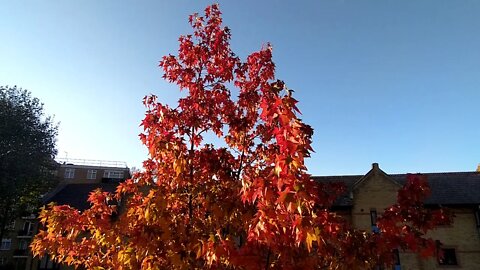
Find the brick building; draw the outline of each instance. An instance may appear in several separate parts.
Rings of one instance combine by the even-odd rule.
[[[454,224],[436,229],[430,236],[443,242],[444,259],[434,258],[424,260],[414,253],[399,250],[397,264],[393,269],[411,270],[452,269],[480,269],[480,216],[479,212],[480,198],[480,172],[425,173],[433,193],[426,201],[426,207],[436,207],[440,205],[452,209],[455,215]],[[370,171],[363,175],[335,176],[323,176],[313,177],[316,181],[325,182],[343,182],[347,187],[347,192],[334,204],[334,210],[343,215],[354,227],[368,231],[376,231],[375,220],[377,215],[381,215],[384,209],[396,201],[397,191],[406,182],[406,174],[387,174],[379,168],[378,164],[374,163]],[[61,165],[57,174],[63,178],[62,184],[46,198],[46,202],[54,201],[60,204],[68,204],[80,210],[85,210],[88,206],[86,199],[91,191],[99,187],[107,191],[114,191],[118,182],[122,181],[130,176],[128,168],[101,165],[74,164],[66,163]],[[53,264],[47,257],[40,260],[32,260],[27,252],[21,251],[24,244],[15,244],[11,241],[9,253],[16,258],[25,258],[25,268],[16,269],[69,269]],[[15,224],[15,230],[23,231],[31,226],[36,231],[35,225],[26,225],[25,221],[30,221],[29,216]],[[31,236],[27,232],[25,237],[29,243]],[[2,242],[2,247],[9,245]]]
[[[480,172],[425,173],[432,191],[431,195],[425,202],[426,207],[433,207],[442,206],[453,210],[455,215],[453,225],[439,227],[428,236],[440,240],[443,245],[444,258],[433,258],[426,260],[413,253],[400,250],[398,255],[397,266],[393,269],[411,270],[454,269],[480,269],[480,218],[479,214],[480,196]],[[406,174],[387,174],[379,168],[378,164],[374,163],[371,170],[364,175],[314,177],[315,180],[323,182],[342,182],[346,184],[348,192],[336,201],[335,210],[341,213],[356,228],[371,231],[376,231],[375,222],[377,215],[381,215],[384,208],[395,203],[398,189],[402,187],[406,180]]]
[[[18,218],[6,227],[6,231],[0,245],[0,269],[4,270],[21,269],[26,269],[30,255],[28,247],[35,232],[36,224],[36,217],[33,215],[26,215]]]
[[[43,198],[45,203],[54,202],[58,204],[68,204],[81,210],[88,208],[87,198],[90,192],[98,188],[102,188],[103,190],[113,192],[118,183],[126,179],[130,178],[130,171],[125,162],[120,162],[93,160],[84,160],[71,159],[59,161],[55,176],[59,178],[60,182],[57,188]],[[0,249],[0,270],[60,269],[50,261],[45,258],[41,261],[33,260],[29,248],[30,243],[33,236],[37,231],[38,223],[35,215],[29,215],[18,218],[11,224],[7,227],[7,231],[1,242]]]
[[[57,175],[61,180],[61,184],[65,185],[68,184],[102,183],[109,182],[116,182],[124,180],[130,177],[130,172],[125,162],[113,161],[94,160],[72,159],[66,159],[64,160],[59,160],[60,164],[57,171]]]

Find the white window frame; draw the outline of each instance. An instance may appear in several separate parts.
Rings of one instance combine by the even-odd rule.
[[[32,236],[33,234],[33,222],[29,221],[25,221],[23,228],[24,232],[25,230],[26,236]]]
[[[87,172],[87,179],[96,179],[97,175],[97,170],[91,169],[90,168]]]
[[[1,241],[0,246],[0,250],[10,250],[11,248],[11,238],[3,238]]]
[[[65,168],[65,172],[64,177],[66,179],[73,179],[75,175],[75,168]]]
[[[118,170],[105,170],[104,173],[104,178],[122,179],[124,176],[124,171]]]

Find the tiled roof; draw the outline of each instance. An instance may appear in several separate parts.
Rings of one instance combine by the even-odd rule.
[[[439,204],[450,205],[473,204],[480,204],[480,172],[449,172],[447,173],[425,173],[431,189],[431,196],[426,200],[425,204]],[[403,185],[406,180],[406,174],[396,174],[392,175],[388,175],[395,181]]]
[[[59,205],[67,204],[79,210],[83,210],[88,209],[90,205],[87,200],[90,193],[91,192],[99,188],[100,188],[104,191],[111,192],[115,192],[118,183],[96,183],[94,184],[68,184],[58,189],[55,194],[54,194],[45,201],[45,203],[55,202]]]
[[[480,172],[450,172],[448,173],[423,173],[426,175],[432,191],[431,196],[426,200],[426,204],[458,205],[467,204],[480,204]],[[86,210],[89,206],[87,199],[91,191],[100,188],[105,191],[114,192],[118,183],[99,183],[95,184],[69,184],[59,188],[55,193],[45,201],[45,203],[54,202],[60,205],[67,204],[80,210]],[[313,176],[314,180],[326,183],[329,182],[336,183],[340,182],[345,183],[347,189],[346,193],[335,202],[335,206],[351,206],[353,202],[350,196],[352,190],[355,183],[363,177],[363,175],[349,175],[347,176]],[[396,182],[402,185],[406,182],[406,174],[390,174],[389,177]]]
[[[312,178],[317,181],[325,183],[344,183],[346,186],[346,191],[344,195],[340,197],[335,201],[334,206],[340,207],[351,206],[353,202],[350,196],[350,192],[352,191],[353,187],[354,184],[364,176],[362,175],[349,175],[345,176],[313,176]]]
[[[425,203],[428,204],[457,205],[472,204],[480,204],[480,172],[449,172],[445,173],[422,173],[426,176],[432,191],[430,197],[426,199]],[[351,176],[319,176],[313,177],[316,181],[325,182],[344,182],[347,188],[347,192],[335,203],[335,206],[351,206],[353,202],[350,198],[350,194],[356,181],[360,180],[364,175],[353,175]],[[405,184],[406,180],[407,174],[390,174],[389,177],[393,180],[401,185]]]

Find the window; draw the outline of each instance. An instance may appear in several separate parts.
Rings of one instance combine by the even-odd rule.
[[[28,246],[28,244],[26,240],[22,240],[18,242],[18,249],[21,250],[27,250]]]
[[[33,234],[33,223],[30,221],[25,221],[24,226],[23,224],[23,229],[19,232],[18,236],[32,236]]]
[[[394,249],[393,252],[393,260],[394,264],[393,269],[396,270],[400,270],[401,268],[400,258],[399,251],[398,249]]]
[[[438,264],[441,265],[458,265],[457,259],[456,256],[455,248],[441,248],[440,250],[440,254],[438,254]]]
[[[475,214],[476,226],[479,233],[480,235],[480,206],[477,206],[479,207],[475,210]]]
[[[66,167],[65,172],[64,178],[69,179],[70,179],[74,178],[75,170],[74,168],[67,168]]]
[[[98,170],[88,170],[87,173],[87,179],[96,179],[97,171]]]
[[[374,225],[376,225],[377,219],[377,213],[376,209],[371,209],[370,212],[371,223],[372,227]]]
[[[39,270],[52,269],[58,269],[57,265],[53,262],[49,256],[45,256],[41,259],[40,264]]]
[[[124,175],[124,173],[123,171],[115,170],[106,170],[104,173],[104,178],[109,178],[122,179]]]
[[[15,261],[15,269],[25,269],[27,264],[25,263],[27,263],[27,259],[25,258],[16,258]]]
[[[376,209],[371,209],[370,212],[371,224],[371,228],[373,233],[379,233],[379,229],[376,224],[377,222],[377,213]]]
[[[2,239],[0,246],[0,250],[10,250],[11,246],[11,239]]]

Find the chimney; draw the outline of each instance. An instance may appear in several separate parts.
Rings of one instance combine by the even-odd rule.
[[[379,169],[379,167],[378,163],[372,163],[372,169],[377,170]]]

